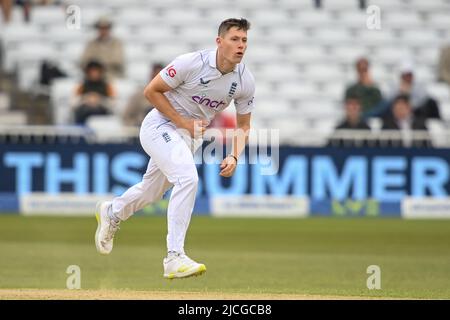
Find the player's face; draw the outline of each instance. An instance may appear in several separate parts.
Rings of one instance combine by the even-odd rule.
[[[247,48],[247,32],[243,30],[240,30],[236,27],[231,27],[224,35],[217,38],[217,44],[223,55],[228,61],[235,64],[240,63],[242,59]]]

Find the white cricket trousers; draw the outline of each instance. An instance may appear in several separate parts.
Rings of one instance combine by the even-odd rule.
[[[193,156],[194,151],[201,145],[201,139],[192,139],[186,135],[180,134],[175,125],[160,114],[158,110],[154,109],[145,117],[140,130],[140,142],[146,153],[151,157],[146,171],[141,182],[131,187],[122,195],[113,199],[112,204],[112,211],[122,220],[126,220],[136,212],[151,203],[160,200],[166,191],[173,186],[169,202],[167,215],[168,223],[167,245],[168,251],[174,251],[184,253],[184,243],[186,234],[190,221],[195,201],[198,182],[198,175]]]

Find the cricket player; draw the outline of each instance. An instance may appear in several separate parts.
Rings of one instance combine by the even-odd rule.
[[[201,145],[203,132],[216,114],[223,110],[234,100],[236,111],[237,129],[232,140],[232,152],[224,158],[220,165],[220,176],[230,177],[235,171],[239,157],[245,147],[249,135],[251,113],[254,107],[254,79],[248,68],[241,62],[247,47],[247,33],[251,24],[245,19],[231,19],[224,20],[220,25],[216,40],[217,48],[212,50],[203,50],[179,56],[158,74],[145,88],[144,94],[154,108],[143,121],[140,131],[140,141],[143,148],[150,157],[147,169],[141,182],[128,189],[123,195],[97,205],[96,215],[98,223],[95,239],[97,251],[102,254],[109,254],[113,247],[114,234],[119,228],[119,224],[150,203],[160,200],[167,190],[173,187],[169,201],[167,216],[168,222],[167,247],[168,251],[167,257],[163,259],[164,277],[170,279],[187,277],[204,273],[206,269],[205,265],[196,262],[187,256],[183,248],[195,201],[198,182],[198,175],[193,155],[196,149]]]

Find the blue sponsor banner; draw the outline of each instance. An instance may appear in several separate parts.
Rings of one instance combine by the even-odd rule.
[[[311,216],[324,216],[347,217],[401,217],[401,202],[382,202],[372,199],[356,200],[348,199],[343,201],[326,199],[327,200],[310,200],[310,208]]]
[[[210,215],[211,211],[210,206],[210,200],[208,197],[204,196],[199,196],[201,197],[197,197],[194,207],[193,212],[198,215]]]
[[[17,194],[15,193],[5,193],[1,192],[0,195],[0,213],[18,213],[19,211],[19,199]]]
[[[219,164],[198,164],[200,182],[197,197],[203,199],[218,195],[269,195],[280,196],[291,195],[311,198],[312,212],[337,212],[338,203],[345,203],[348,199],[363,205],[365,212],[371,212],[372,200],[378,204],[379,212],[397,212],[398,205],[405,196],[426,197],[447,197],[450,192],[449,176],[450,149],[382,148],[298,148],[282,146],[277,154],[280,160],[276,162],[278,169],[273,175],[263,170],[268,166],[258,159],[250,164],[246,163],[240,164],[232,177],[228,179],[219,176]],[[130,186],[140,181],[148,162],[149,158],[138,144],[114,144],[94,145],[82,144],[3,144],[0,148],[0,192],[22,194],[30,192],[45,192],[55,194],[62,192],[73,192],[78,194],[93,193],[108,193],[121,194]],[[201,211],[208,207],[202,204]]]

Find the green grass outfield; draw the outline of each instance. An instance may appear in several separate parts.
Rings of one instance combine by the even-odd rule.
[[[96,228],[95,218],[71,218],[25,217],[10,215],[0,215],[0,289],[34,288],[39,289],[65,289],[67,276],[66,269],[69,265],[78,265],[81,269],[81,285],[83,289],[199,292],[267,294],[299,294],[304,295],[411,298],[450,298],[450,221],[439,221],[357,218],[259,219],[223,219],[193,216],[185,250],[191,257],[206,264],[208,273],[200,277],[169,281],[162,278],[162,259],[165,254],[166,217],[135,217],[124,223],[116,236],[114,250],[110,256],[97,255],[93,239]],[[368,265],[378,265],[381,269],[381,290],[368,290],[366,286]]]

